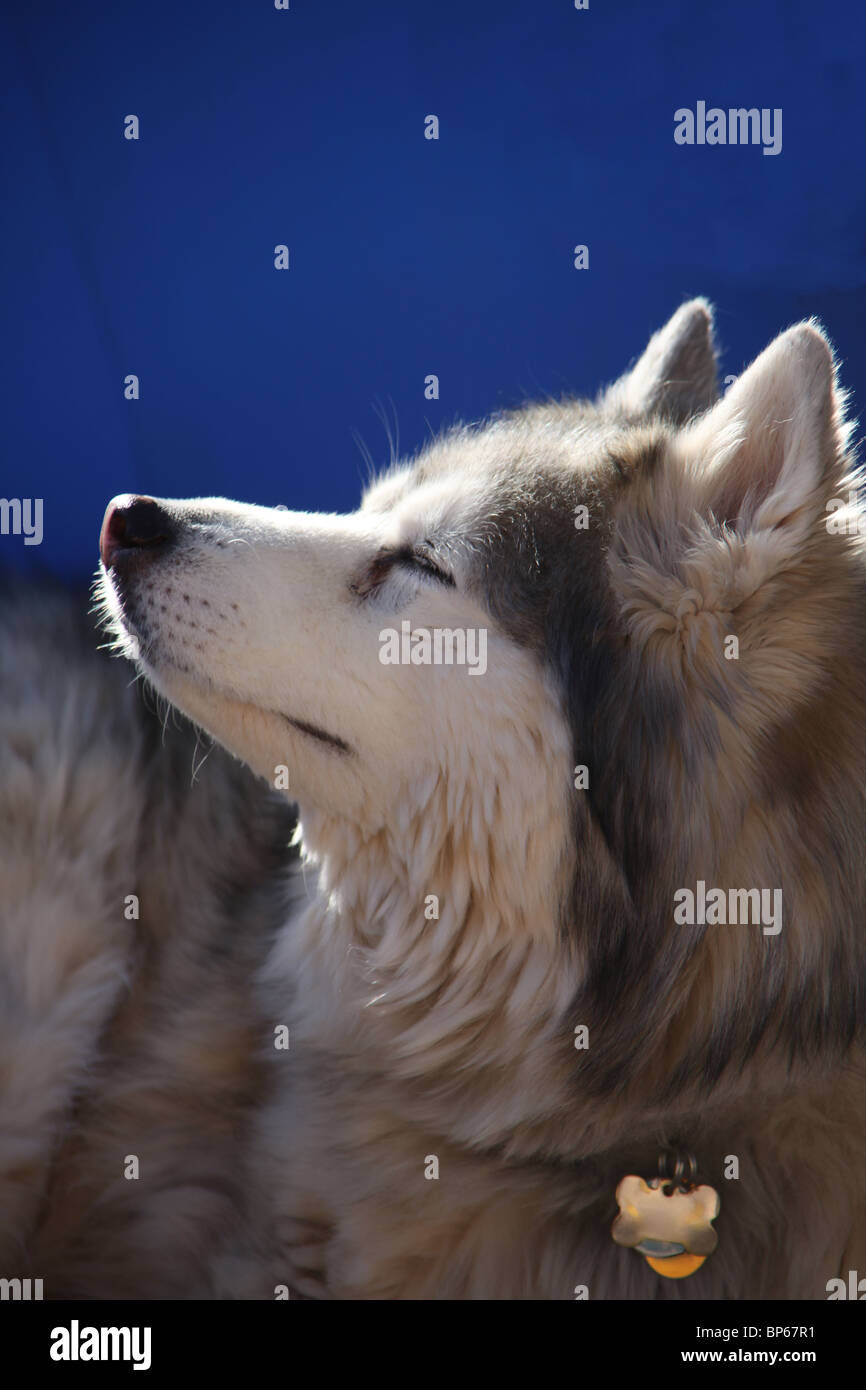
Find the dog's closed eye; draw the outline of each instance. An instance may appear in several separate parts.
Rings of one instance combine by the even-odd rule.
[[[384,548],[374,556],[363,576],[351,585],[352,591],[362,597],[366,597],[381,585],[395,567],[413,570],[430,578],[447,587],[455,587],[455,579],[428,547],[429,543],[421,545],[406,544],[398,547]]]

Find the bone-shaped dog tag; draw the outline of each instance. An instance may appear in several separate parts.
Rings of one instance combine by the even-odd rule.
[[[621,1179],[616,1191],[616,1199],[621,1212],[612,1225],[611,1235],[617,1244],[636,1249],[656,1272],[670,1278],[682,1278],[695,1272],[716,1248],[718,1237],[711,1224],[720,1210],[720,1197],[713,1187],[685,1184],[660,1177],[647,1182],[634,1174]]]

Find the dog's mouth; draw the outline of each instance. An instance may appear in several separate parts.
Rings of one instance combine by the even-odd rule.
[[[282,718],[294,728],[303,734],[326,745],[343,754],[351,754],[353,751],[350,744],[338,736],[306,721],[295,718],[281,713]],[[280,714],[276,711],[269,711],[269,713]]]
[[[282,722],[319,745],[342,755],[351,755],[354,750],[348,742],[338,735],[308,720],[260,705],[234,690],[217,685],[211,678],[172,653],[164,652],[157,635],[153,634],[140,616],[132,612],[128,598],[120,587],[112,582],[112,576],[106,572],[103,582],[111,591],[115,600],[111,612],[112,625],[123,640],[124,654],[138,663],[149,680],[170,699],[175,699],[170,687],[181,681],[188,691],[194,689],[197,697],[196,704],[213,697],[237,709]]]
[[[165,647],[135,602],[135,590],[123,582],[123,575],[103,567],[100,586],[108,620],[126,657],[135,661],[154,686],[171,701],[186,709],[194,720],[206,724],[207,702],[217,702],[224,707],[230,707],[241,719],[253,715],[286,725],[321,747],[346,757],[355,751],[345,739],[313,722],[277,709],[264,707],[235,690],[219,685],[208,675]]]
[[[138,659],[146,674],[169,699],[183,707],[191,704],[190,698],[173,692],[172,687],[181,683],[188,694],[194,694],[195,708],[190,709],[191,717],[198,720],[197,706],[205,710],[208,701],[216,702],[222,707],[229,707],[243,718],[253,715],[265,720],[278,722],[282,728],[286,725],[317,744],[343,756],[351,755],[354,751],[351,745],[341,737],[311,722],[263,705],[234,690],[217,685],[212,679],[172,656],[155,655],[152,644],[146,653],[140,654]]]

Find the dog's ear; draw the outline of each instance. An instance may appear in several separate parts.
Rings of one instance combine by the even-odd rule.
[[[775,638],[764,622],[778,595],[769,580],[796,567],[813,581],[793,586],[801,602],[827,579],[829,553],[845,557],[851,548],[830,531],[831,502],[852,493],[856,536],[859,528],[859,504],[847,447],[851,426],[844,424],[845,394],[838,389],[832,349],[820,328],[811,321],[784,331],[749,367],[710,411],[669,436],[663,466],[634,474],[632,490],[626,491],[609,555],[610,573],[631,633],[645,647],[652,640],[663,671],[678,678],[700,674],[725,690],[736,678],[737,662],[723,659],[722,638],[734,633],[763,658],[748,665],[752,707],[770,717],[779,707],[780,681],[790,693],[807,689],[819,657],[816,647],[802,653],[821,631],[818,602],[799,629],[799,652],[790,650],[791,623],[778,624]]]
[[[601,402],[602,407],[630,420],[639,421],[658,413],[680,425],[711,406],[718,399],[717,362],[713,332],[712,308],[706,300],[699,298],[682,305],[664,327],[654,334],[637,363],[604,393]]]
[[[837,385],[833,351],[819,326],[811,322],[795,326],[780,335],[737,380],[714,409],[686,429],[676,442],[687,469],[695,477],[704,512],[709,511],[736,532],[774,532],[774,544],[781,543],[784,532],[793,550],[828,503],[828,488],[841,481],[845,468],[845,452],[849,430],[843,423],[844,396]]]

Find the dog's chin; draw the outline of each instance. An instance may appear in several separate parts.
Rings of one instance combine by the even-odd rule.
[[[274,785],[278,785],[279,768],[292,766],[292,732],[283,716],[215,687],[195,674],[155,657],[152,651],[145,659],[139,658],[138,666],[155,690],[219,743]]]
[[[224,691],[169,662],[139,659],[139,668],[156,691],[212,738],[293,802],[342,816],[363,802],[363,780],[354,775],[352,750],[340,740],[281,713],[264,708],[236,694]]]

